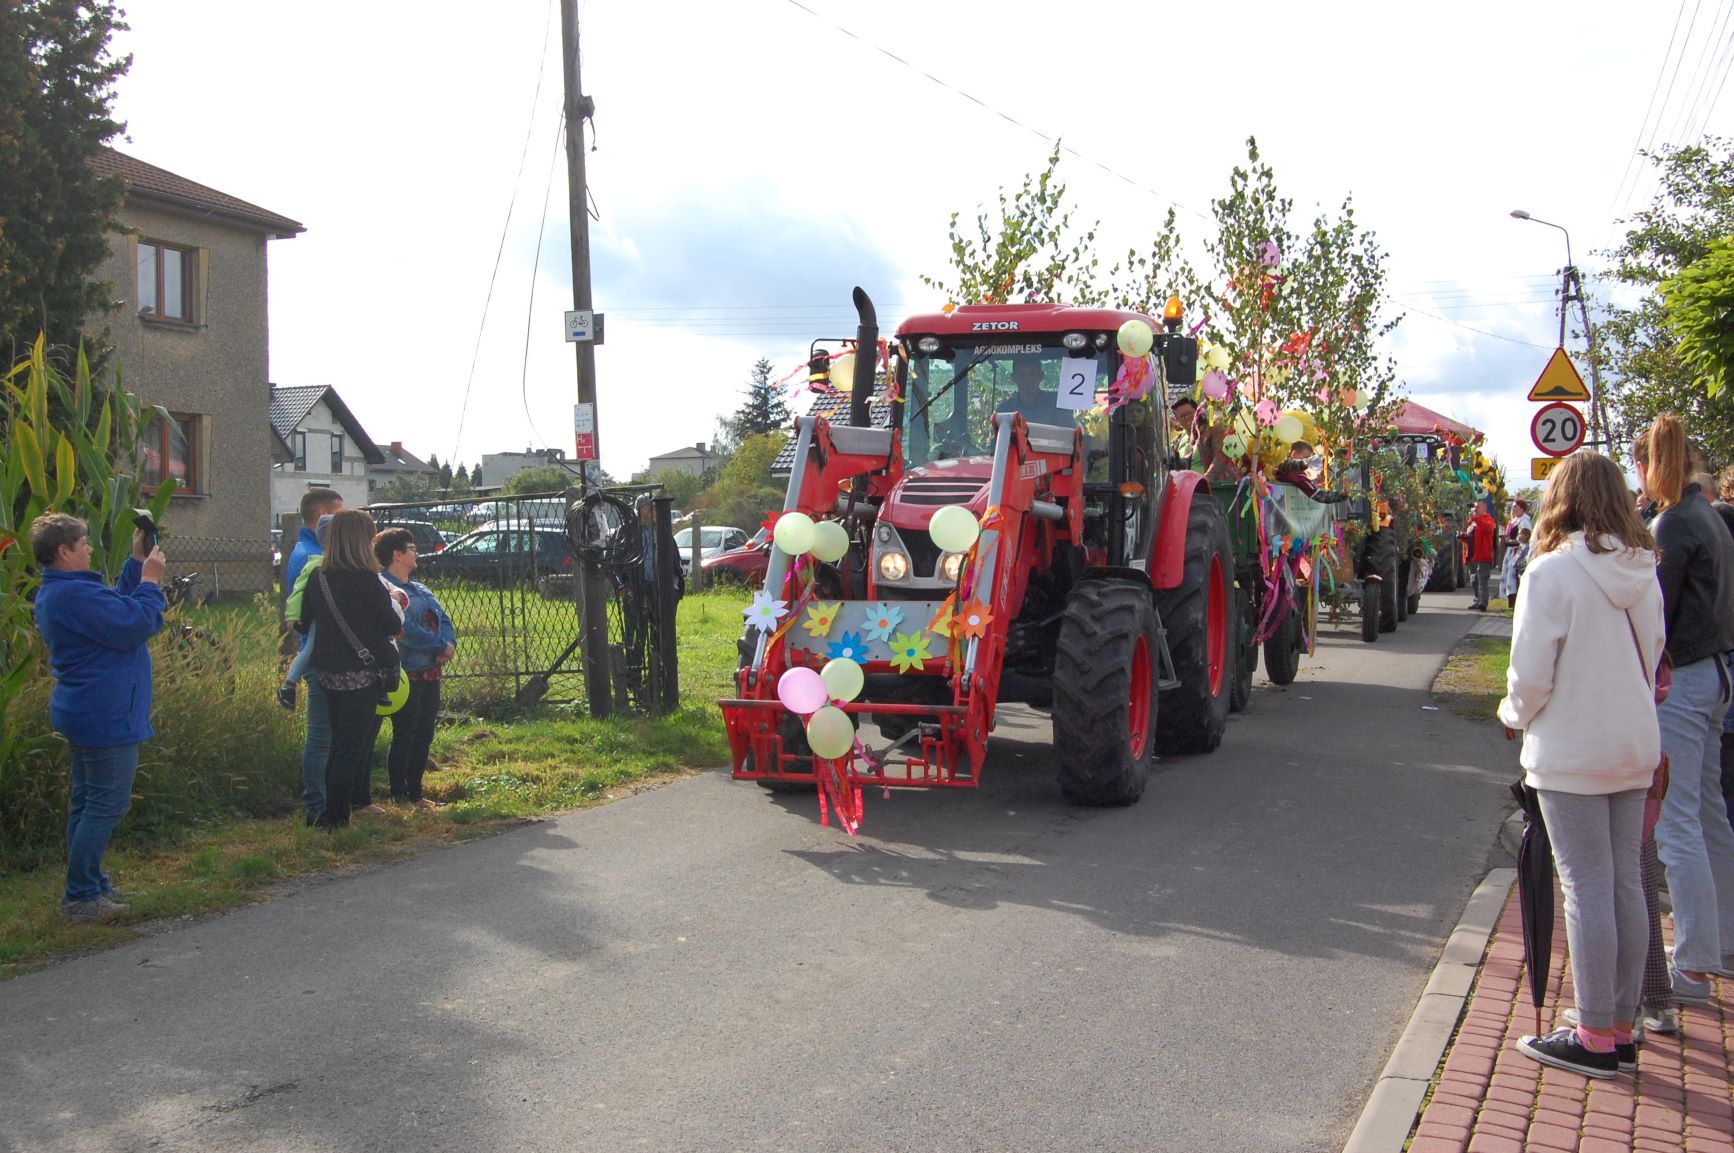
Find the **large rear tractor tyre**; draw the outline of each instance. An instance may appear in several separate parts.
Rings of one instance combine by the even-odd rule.
[[[1234,675],[1230,685],[1229,706],[1231,712],[1243,712],[1251,703],[1254,674],[1257,666],[1259,649],[1254,640],[1259,622],[1260,606],[1250,587],[1243,586],[1236,588],[1236,599],[1240,610],[1239,615],[1236,661]]]
[[[1396,609],[1396,615],[1399,622],[1406,620],[1409,614],[1409,597],[1407,592],[1412,576],[1412,561],[1405,559],[1399,561],[1397,575],[1398,594]]]
[[[1150,771],[1157,706],[1156,619],[1148,589],[1127,581],[1083,580],[1074,586],[1063,609],[1055,656],[1053,726],[1054,746],[1059,762],[1058,782],[1063,795],[1074,803],[1093,806],[1121,806],[1136,802],[1144,791]]]
[[[1406,612],[1406,616],[1412,617],[1418,614],[1421,602],[1422,593],[1416,592],[1411,594],[1407,597]]]
[[[1285,609],[1274,634],[1267,639],[1264,646],[1264,653],[1266,673],[1272,683],[1281,686],[1291,684],[1298,672],[1303,644],[1303,622],[1300,610],[1293,605]]]
[[[1366,580],[1362,583],[1360,597],[1361,639],[1368,644],[1376,642],[1379,632],[1379,616],[1380,594],[1377,581]]]
[[[1399,569],[1395,540],[1391,531],[1387,529],[1376,534],[1370,546],[1369,564],[1373,572],[1379,574],[1380,610],[1379,632],[1394,632],[1400,620],[1398,611],[1401,594],[1398,581]]]
[[[1199,753],[1213,751],[1220,743],[1227,725],[1237,646],[1231,638],[1236,604],[1228,530],[1221,508],[1207,489],[1195,491],[1187,520],[1183,582],[1177,588],[1157,591],[1156,609],[1180,686],[1161,694],[1156,735],[1157,750],[1162,753]]]

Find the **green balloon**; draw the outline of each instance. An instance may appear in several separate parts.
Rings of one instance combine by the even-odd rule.
[[[841,657],[830,660],[822,669],[820,675],[831,698],[845,702],[854,700],[864,688],[864,672],[857,662],[847,657]]]
[[[815,525],[810,551],[815,558],[825,563],[834,563],[841,560],[846,555],[850,543],[847,531],[837,521],[822,521]]]
[[[847,714],[835,706],[828,705],[817,710],[807,722],[806,731],[809,745],[817,756],[827,759],[837,759],[847,754],[853,747],[855,730]]]

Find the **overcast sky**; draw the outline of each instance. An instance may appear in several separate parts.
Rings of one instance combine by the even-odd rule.
[[[1630,164],[1637,146],[1729,132],[1734,96],[1716,103],[1734,48],[1734,0],[1468,0],[1450,5],[1227,0],[1213,4],[734,0],[729,3],[582,0],[582,78],[597,107],[590,167],[595,306],[608,315],[607,344],[598,352],[601,444],[605,466],[622,477],[656,454],[709,438],[761,355],[789,372],[815,337],[852,335],[851,286],[873,295],[884,327],[943,303],[918,277],[945,271],[948,214],[972,214],[1043,163],[1055,135],[1076,151],[1061,163],[1078,219],[1099,220],[1107,260],[1149,240],[1172,202],[1193,245],[1251,134],[1295,205],[1297,226],[1349,195],[1390,254],[1395,307],[1408,315],[1388,344],[1412,398],[1483,429],[1517,485],[1528,476],[1528,389],[1556,341],[1553,289],[1565,246],[1559,231],[1508,218],[1514,206],[1569,227],[1577,263],[1592,272],[1619,234],[1613,220],[1647,201],[1654,179]],[[270,244],[270,366],[273,383],[335,385],[376,441],[473,463],[484,452],[571,445],[574,362],[560,327],[571,298],[564,162],[556,151],[561,87],[557,5],[550,0],[408,6],[367,0],[304,0],[292,6],[192,0],[132,0],[120,45],[135,61],[118,88],[132,155],[304,222],[306,234]]]

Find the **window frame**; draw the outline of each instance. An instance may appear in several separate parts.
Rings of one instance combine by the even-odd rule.
[[[194,495],[206,493],[201,462],[203,418],[198,414],[169,411],[169,417],[181,430],[185,446],[185,478],[176,485],[176,495]],[[161,413],[153,413],[140,436],[148,449],[151,436],[156,435],[160,475],[169,475],[168,466],[172,458],[167,424],[162,421]],[[149,483],[143,479],[144,463],[140,460],[141,492],[154,493],[160,490],[162,479]]]
[[[339,431],[334,431],[330,434],[331,466],[331,472],[333,476],[344,476],[343,454],[345,447],[345,435]]]
[[[292,458],[292,471],[299,473],[304,473],[308,472],[307,461],[306,432],[301,430],[295,430],[290,433],[290,447]]]
[[[194,282],[197,266],[197,248],[149,238],[140,238],[137,243],[138,250],[149,246],[154,252],[152,293],[155,303],[146,309],[142,287],[138,282],[139,264],[143,252],[135,252],[135,290],[140,318],[147,321],[191,327],[196,326],[195,306],[198,298]],[[162,302],[166,294],[166,268],[165,253],[174,253],[181,261],[181,307],[184,315],[177,316],[166,315],[162,310]]]

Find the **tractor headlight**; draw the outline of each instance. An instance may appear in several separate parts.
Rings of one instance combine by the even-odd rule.
[[[921,353],[930,355],[939,351],[942,343],[937,336],[930,335],[920,337],[916,344],[917,350]]]
[[[1087,335],[1080,332],[1066,333],[1062,339],[1062,346],[1069,350],[1076,351],[1084,349],[1089,341]]]
[[[945,553],[941,559],[940,570],[945,580],[955,583],[959,578],[964,557],[963,553]]]
[[[907,578],[910,569],[909,558],[905,552],[889,550],[881,553],[878,562],[878,567],[880,578],[887,581],[898,582]]]

